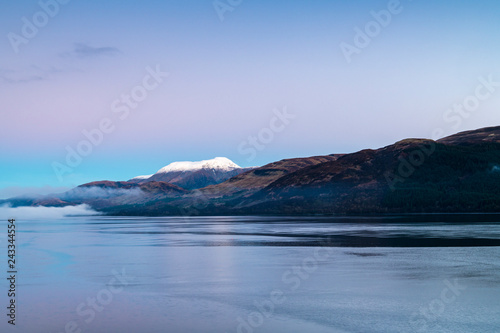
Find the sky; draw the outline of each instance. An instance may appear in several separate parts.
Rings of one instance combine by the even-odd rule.
[[[500,26],[498,1],[426,1],[422,0],[360,1],[179,0],[171,1],[20,0],[0,2],[0,198],[29,193],[57,192],[94,180],[126,180],[138,175],[150,174],[173,161],[194,161],[223,156],[244,167],[261,165],[286,158],[354,152],[366,148],[379,148],[410,137],[435,139],[461,131],[500,125]]]

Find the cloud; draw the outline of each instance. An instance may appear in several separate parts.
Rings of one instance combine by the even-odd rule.
[[[30,70],[25,71],[21,71],[5,69],[0,69],[0,81],[10,84],[23,83],[35,81],[44,81],[48,76],[44,73],[37,72]]]
[[[46,68],[46,69],[34,65],[22,70],[16,70],[10,69],[0,68],[0,81],[9,84],[16,84],[47,80],[51,75],[62,72],[63,71],[59,69],[54,67]]]
[[[7,205],[0,206],[0,219],[5,220],[9,219],[24,220],[49,219],[61,219],[70,216],[82,216],[99,215],[99,213],[93,210],[88,205],[82,204],[84,205],[60,207],[44,207],[40,206],[36,207],[19,207],[13,208]]]
[[[8,187],[0,189],[0,199],[6,199],[14,197],[28,197],[28,198],[55,193],[61,193],[67,191],[71,189],[70,187],[55,187],[47,185],[40,187],[24,187],[16,186]]]
[[[84,58],[104,56],[114,56],[118,55],[122,53],[118,48],[112,47],[93,47],[86,44],[80,43],[76,43],[72,51],[61,54],[61,56],[66,57],[73,57]]]
[[[126,189],[103,188],[101,187],[93,186],[91,187],[79,187],[75,188],[70,191],[58,196],[62,200],[77,200],[100,199],[106,199],[125,195],[130,196],[140,196],[145,194],[140,188]]]

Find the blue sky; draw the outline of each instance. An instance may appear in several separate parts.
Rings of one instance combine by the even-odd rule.
[[[407,137],[431,137],[437,128],[444,134],[500,124],[500,87],[464,117],[447,110],[474,94],[482,78],[500,81],[500,19],[500,3],[493,1],[470,2],[400,1],[397,6],[389,1],[244,1],[220,2],[229,6],[221,21],[212,1],[72,1],[58,5],[58,11],[44,23],[41,4],[49,4],[56,0],[40,1],[5,1],[0,4],[0,96],[1,103],[0,197],[26,192],[49,192],[100,179],[125,180],[137,175],[152,173],[172,161],[197,160],[225,156],[242,166],[261,165],[285,158],[357,151],[364,148],[377,148]],[[111,104],[142,85],[149,69],[158,69],[169,74],[122,120]],[[67,147],[74,150],[86,138],[81,132],[98,128],[103,119],[110,119],[114,128],[75,166],[66,165]],[[356,27],[363,31],[375,20],[371,12],[380,13],[398,7],[398,13],[392,13],[389,22],[374,32],[368,44],[347,60],[340,46],[345,43],[355,47]],[[272,134],[255,154],[248,155],[249,137],[267,134],[277,110],[285,110],[294,117]],[[19,45],[17,54],[8,36],[23,36],[24,17],[33,24],[33,16],[42,21],[37,33]],[[68,167],[62,175],[54,171],[54,163]]]

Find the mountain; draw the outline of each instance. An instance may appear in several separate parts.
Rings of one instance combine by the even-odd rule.
[[[437,141],[437,142],[448,145],[471,145],[485,143],[500,143],[500,134],[497,127],[489,127],[471,131],[467,131],[446,137]]]
[[[140,175],[142,176],[137,176],[129,180],[128,181],[128,182],[132,182],[137,183],[142,182],[146,180],[152,176],[153,175]]]
[[[342,156],[336,160],[300,169],[278,179],[245,201],[238,203],[242,211],[264,213],[287,212],[291,214],[319,214],[413,213],[436,212],[480,212],[489,211],[500,212],[500,127],[496,127],[461,133],[436,141],[421,139],[407,139],[377,150],[363,150],[359,152]]]
[[[317,156],[305,158],[299,158],[287,159],[268,164],[262,167],[256,168],[231,178],[227,181],[216,185],[209,186],[200,190],[205,196],[225,196],[243,192],[243,196],[248,196],[255,192],[264,188],[273,182],[286,175],[306,167],[330,161],[334,161],[339,158],[343,154],[334,154],[326,156]]]
[[[223,158],[197,162],[175,162],[161,169],[154,175],[125,182],[114,182],[104,181],[85,184],[63,194],[33,198],[15,198],[3,202],[16,206],[29,205],[63,206],[85,203],[106,214],[115,215],[300,215],[423,213],[500,212],[500,127],[491,127],[472,131],[462,132],[436,141],[425,139],[405,139],[379,149],[367,149],[353,153],[288,159],[268,164],[262,167],[246,170]]]
[[[152,200],[167,200],[173,198],[177,198],[191,192],[176,185],[163,182],[156,182],[138,183],[119,181],[97,181],[81,185],[64,193],[30,197],[20,197],[14,198],[0,202],[0,204],[9,203],[12,207],[29,206],[64,207],[70,205],[88,204],[95,209],[111,207],[116,205],[131,204],[143,204]]]
[[[500,212],[500,126],[459,133],[437,141],[422,139],[406,139],[379,149],[367,149],[351,154],[333,155],[285,160],[269,164],[234,177],[220,184],[206,187],[169,202],[154,200],[141,206],[129,206],[111,207],[105,211],[112,214],[136,215],[246,215],[357,214],[418,213],[453,212]]]
[[[154,174],[150,176],[141,176],[133,178],[128,182],[144,183],[154,181],[158,181],[167,182],[181,187],[187,189],[196,189],[223,182],[232,177],[253,169],[255,168],[242,168],[227,158],[221,157],[217,157],[213,159],[194,162],[174,162],[160,169]]]

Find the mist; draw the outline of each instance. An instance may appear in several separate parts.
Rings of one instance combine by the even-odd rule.
[[[41,206],[35,207],[18,207],[14,208],[7,205],[0,206],[0,219],[5,220],[9,219],[24,220],[49,219],[62,219],[69,216],[80,216],[99,215],[100,213],[92,209],[86,204],[76,206],[56,207],[45,207]]]
[[[76,200],[99,199],[105,199],[124,195],[131,196],[139,196],[145,194],[140,188],[125,189],[105,188],[93,186],[95,187],[78,187],[73,189],[58,196],[60,198],[63,200]]]

